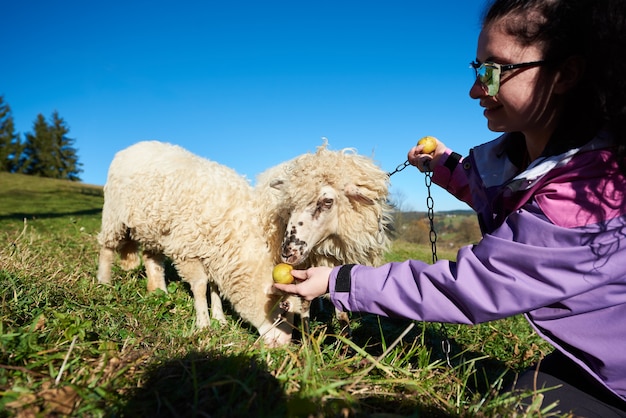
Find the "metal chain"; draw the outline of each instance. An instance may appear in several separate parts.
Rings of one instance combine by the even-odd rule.
[[[430,226],[429,239],[430,239],[432,254],[432,260],[433,264],[438,260],[436,247],[437,235],[434,224],[434,200],[431,195],[432,176],[432,172],[428,171],[425,174],[425,183],[427,190],[427,197],[426,201],[427,207],[427,215],[429,220]]]
[[[430,227],[429,237],[431,245],[432,255],[432,264],[436,263],[438,259],[436,246],[437,238],[434,222],[434,200],[431,195],[432,175],[432,171],[425,171],[425,183],[427,190],[427,197],[426,201],[427,205],[427,215],[429,219]],[[440,323],[440,327],[444,337],[441,343],[441,346],[446,358],[447,365],[452,368],[450,357],[451,346],[444,323]]]

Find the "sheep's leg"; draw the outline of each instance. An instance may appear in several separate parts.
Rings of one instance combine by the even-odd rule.
[[[160,289],[167,293],[165,281],[164,266],[164,257],[162,254],[149,251],[143,251],[143,257],[147,280],[147,290],[150,292]]]
[[[311,302],[301,298],[301,310],[300,317],[303,328],[304,335],[310,335],[310,320],[311,312],[310,308],[311,306]]]
[[[187,261],[176,262],[176,267],[179,274],[183,280],[190,284],[194,299],[194,304],[196,315],[196,327],[203,328],[210,326],[210,321],[208,309],[207,292],[208,279],[202,263],[198,260],[185,260]]]
[[[139,244],[135,241],[128,239],[123,239],[117,248],[120,254],[120,267],[126,271],[132,270],[140,266],[140,259],[138,253],[139,248]]]
[[[221,300],[219,290],[214,282],[209,282],[210,295],[211,299],[211,317],[215,320],[219,321],[222,324],[226,324],[226,318],[223,311],[222,301]]]
[[[116,250],[102,246],[100,250],[99,255],[98,266],[97,279],[99,283],[106,284],[111,284],[112,267],[115,257],[115,251]]]

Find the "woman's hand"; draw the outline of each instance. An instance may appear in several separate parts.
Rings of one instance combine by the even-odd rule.
[[[417,145],[411,148],[408,153],[408,160],[410,164],[416,167],[423,172],[427,172],[432,171],[432,167],[437,164],[437,162],[446,150],[446,146],[440,141],[436,139],[437,144],[435,150],[430,153],[423,153],[424,145]]]
[[[306,270],[292,270],[291,273],[296,280],[291,284],[282,284],[274,283],[275,288],[284,292],[301,296],[310,301],[324,294],[328,293],[329,282],[329,278],[332,267],[312,267]]]

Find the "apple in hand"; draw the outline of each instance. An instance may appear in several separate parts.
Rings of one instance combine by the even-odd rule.
[[[435,151],[437,146],[437,140],[435,137],[431,136],[425,136],[419,140],[417,144],[419,145],[423,145],[422,153],[427,154],[429,154]]]
[[[272,277],[275,283],[286,284],[294,283],[294,278],[291,274],[291,270],[293,269],[293,266],[285,263],[278,263],[273,269],[272,273]]]

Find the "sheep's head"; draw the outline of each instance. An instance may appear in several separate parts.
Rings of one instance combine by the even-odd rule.
[[[331,152],[322,147],[314,154],[307,154],[292,161],[283,179],[273,182],[271,186],[283,191],[283,204],[289,207],[288,218],[281,248],[281,261],[295,265],[355,263],[376,264],[388,246],[387,225],[390,221],[389,208],[386,202],[388,176],[369,159],[349,151]]]

